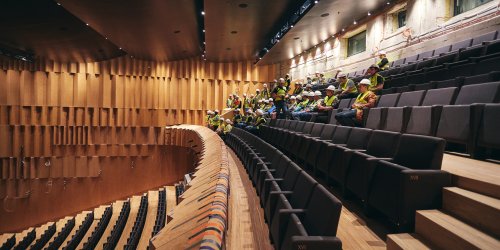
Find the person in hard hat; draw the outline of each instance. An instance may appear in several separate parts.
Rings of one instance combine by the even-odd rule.
[[[258,102],[258,104],[255,110],[260,109],[264,109],[266,106],[265,101],[264,99],[260,99]]]
[[[220,125],[220,121],[219,110],[214,110],[211,120],[211,126],[213,131],[216,131]]]
[[[264,116],[264,111],[260,109],[259,108],[256,112],[256,116],[253,122],[251,123],[253,124],[246,127],[244,129],[254,134],[258,134],[259,129],[261,125],[265,124],[267,122]]]
[[[233,103],[231,108],[236,109],[242,108],[241,107],[242,104],[240,99],[238,95],[234,94],[233,97]]]
[[[316,114],[318,110],[318,108],[323,100],[321,97],[322,97],[322,93],[320,91],[316,91],[314,92],[310,92],[310,96],[312,96],[312,101],[311,99],[308,105],[304,110],[304,111],[298,113],[294,118],[298,120],[305,121],[310,121],[312,116]]]
[[[312,115],[310,121],[315,122],[322,123],[326,123],[328,119],[328,112],[338,105],[339,100],[337,96],[335,94],[337,90],[336,89],[333,85],[329,85],[326,89],[326,95],[323,100],[317,107],[317,113]]]
[[[338,80],[339,86],[338,84],[339,91],[341,91],[338,97],[342,99],[347,98],[354,98],[358,95],[357,94],[358,91],[355,84],[353,80],[349,79],[345,74],[342,73],[338,75]]]
[[[286,74],[284,78],[285,83],[284,87],[285,86],[287,90],[287,94],[288,92],[291,88],[291,81],[292,81],[289,74]]]
[[[239,109],[234,109],[233,112],[233,124],[237,124],[241,122],[242,122],[242,117]]]
[[[270,92],[268,88],[267,84],[263,84],[263,90],[261,92],[261,98],[264,99],[269,99],[270,97]]]
[[[385,79],[378,73],[380,69],[378,65],[376,64],[372,64],[367,71],[367,76],[369,76],[369,79],[368,79],[370,82],[369,90],[375,93],[378,91],[382,90],[384,86],[384,83]]]
[[[232,124],[231,120],[227,119],[226,120],[222,119],[223,120],[222,123],[221,127],[219,128],[218,135],[224,140],[225,140],[226,136],[232,129]]]
[[[277,85],[272,92],[272,96],[274,99],[274,106],[275,104],[277,118],[284,119],[287,112],[287,106],[285,102],[285,97],[287,92],[287,88],[285,85],[286,83],[284,78],[280,78],[278,83],[278,87]]]
[[[227,108],[231,108],[233,104],[233,95],[231,94],[229,94],[228,99],[226,101],[226,106]]]
[[[322,72],[316,72],[316,80],[314,84],[318,85],[322,85],[326,83],[326,82],[324,78],[324,73]]]
[[[374,107],[377,100],[377,97],[375,93],[369,90],[371,84],[370,80],[366,79],[362,79],[358,85],[359,93],[354,103],[349,110],[343,111],[335,115],[336,120],[342,125],[347,126],[358,126],[362,125],[363,112],[365,108],[370,108]]]
[[[245,110],[252,107],[252,97],[247,97],[247,95],[245,92],[243,95],[244,100],[243,98],[243,110]]]
[[[390,63],[389,65],[389,61],[386,56],[386,52],[382,50],[378,53],[379,61],[377,62],[377,66],[378,64],[380,70],[383,71],[389,69]]]
[[[298,96],[296,95],[301,95],[304,90],[302,87],[302,83],[300,82],[295,82],[295,88],[293,92],[293,95]]]
[[[250,109],[253,109],[251,110],[255,109],[256,105],[257,105],[258,99],[254,94],[251,94],[249,100],[250,98]]]
[[[213,114],[213,111],[209,110],[207,110],[207,114],[205,118],[205,121],[207,125],[207,127],[211,128],[211,118]]]
[[[302,95],[300,95],[296,98],[301,101],[297,103],[297,105],[295,109],[292,113],[299,112],[307,107],[307,106],[309,102],[309,92],[305,91],[303,91]]]
[[[245,116],[242,117],[242,122],[235,124],[236,127],[241,128],[245,128],[247,126],[251,125],[254,118],[254,114],[252,110],[250,109],[249,108],[246,112]]]

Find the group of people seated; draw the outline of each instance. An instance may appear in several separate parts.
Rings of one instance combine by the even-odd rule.
[[[347,126],[357,126],[361,125],[364,109],[374,107],[377,99],[376,93],[383,88],[384,79],[379,73],[381,64],[386,70],[389,62],[383,54],[379,63],[371,65],[366,72],[365,78],[357,84],[340,71],[337,72],[336,79],[325,80],[322,73],[317,72],[314,79],[308,78],[306,84],[296,80],[293,92],[291,88],[291,80],[288,74],[284,77],[271,83],[271,89],[268,88],[268,84],[263,84],[263,90],[256,89],[256,92],[249,95],[243,94],[242,98],[235,94],[230,94],[225,105],[233,111],[233,120],[221,118],[218,110],[212,111],[207,111],[207,125],[222,136],[230,132],[232,126],[243,128],[255,134],[261,125],[266,123],[268,119],[291,119],[326,123],[328,118],[328,112],[337,107],[340,99],[351,98],[356,98],[350,109],[338,113],[334,116],[340,124]],[[326,84],[330,82],[324,94],[318,90],[314,91],[312,86]]]

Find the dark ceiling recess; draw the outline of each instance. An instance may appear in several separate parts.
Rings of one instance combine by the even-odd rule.
[[[0,2],[0,15],[2,19],[0,22],[0,53],[17,59],[29,61],[38,58],[51,59],[62,62],[90,62],[106,60],[126,54],[125,52],[94,30],[88,25],[77,18],[67,11],[59,4],[51,0],[5,0]]]
[[[242,3],[238,5],[240,8],[247,8],[248,6],[248,4],[244,3]]]

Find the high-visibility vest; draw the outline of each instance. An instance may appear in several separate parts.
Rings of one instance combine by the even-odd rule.
[[[378,76],[381,76],[377,73],[375,74],[369,78],[370,82],[369,90],[375,90],[378,84]]]
[[[236,123],[240,123],[242,120],[242,118],[240,114],[238,114],[233,117],[233,121],[236,125]]]
[[[226,102],[227,107],[230,108],[231,108],[233,104],[233,100],[228,98]]]
[[[303,88],[295,88],[293,94],[295,95],[299,95],[303,92]]]
[[[262,123],[263,124],[266,123],[266,119],[264,117],[260,116],[258,117],[257,118],[257,119],[254,125],[254,127],[256,127],[258,129]]]
[[[374,92],[368,91],[363,92],[365,93],[360,93],[357,97],[355,101],[355,104],[364,104],[368,103],[366,99],[367,96],[373,93]]]
[[[307,97],[305,100],[300,103],[299,104],[298,106],[302,108],[306,107],[308,105],[309,101],[309,100]]]
[[[346,79],[348,80],[344,83],[340,83],[340,86],[339,86],[342,90],[343,91],[349,90],[348,89],[348,85],[349,81],[353,81],[350,79]],[[352,90],[347,93],[357,93],[357,88],[355,87],[353,88],[352,89]]]
[[[247,98],[245,98],[244,103],[244,109],[247,109],[251,107],[251,101],[252,103],[251,99]]]
[[[332,96],[328,96],[328,95],[324,98],[324,102],[326,106],[333,106],[335,102],[337,99],[337,97],[333,95]]]
[[[228,133],[232,130],[232,126],[229,124],[228,124],[224,126],[223,133],[226,134]]]
[[[270,94],[268,90],[267,89],[263,89],[261,92],[261,98],[265,99],[269,99],[270,98]]]
[[[380,68],[380,70],[387,70],[389,67],[390,62],[389,64],[389,62],[384,65],[385,66],[380,66],[382,62],[382,59],[380,59],[377,63],[377,64]]]
[[[215,126],[219,126],[220,124],[220,116],[217,114],[216,116],[215,114],[213,118],[212,116],[211,123],[214,127]]]
[[[278,101],[284,100],[284,98],[286,94],[286,87],[277,86],[276,89],[276,96],[275,100]]]

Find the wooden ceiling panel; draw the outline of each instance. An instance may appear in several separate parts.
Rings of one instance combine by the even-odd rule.
[[[206,44],[207,58],[210,61],[217,61],[226,62],[231,61],[254,60],[259,52],[271,38],[271,34],[276,32],[283,16],[289,11],[299,4],[299,0],[225,0],[204,0],[205,16]]]
[[[113,58],[124,54],[119,48],[106,39],[94,30],[86,25],[77,18],[69,13],[54,1],[50,0],[7,0],[0,3],[0,50],[6,51],[10,54],[27,52],[36,58],[41,57],[56,60],[62,62],[83,62],[100,61]]]
[[[157,60],[175,60],[195,56],[201,54],[195,5],[193,0],[149,0],[145,1],[135,0],[87,0],[83,1],[67,0],[60,0],[62,6],[88,24],[108,39],[122,48],[130,55],[140,59]]]

